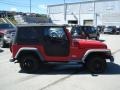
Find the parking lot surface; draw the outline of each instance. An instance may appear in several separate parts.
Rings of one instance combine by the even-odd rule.
[[[45,69],[40,69],[37,73],[33,74],[28,74],[21,71],[19,67],[19,64],[16,64],[9,62],[9,60],[11,56],[11,54],[8,48],[0,49],[0,90],[120,90],[120,35],[103,35],[105,34],[101,35],[100,40],[107,44],[108,46],[112,51],[112,53],[115,59],[115,62],[113,63],[109,63],[108,61],[108,67],[104,74],[92,74],[88,72],[78,65],[60,65],[53,67],[49,66],[44,68]]]

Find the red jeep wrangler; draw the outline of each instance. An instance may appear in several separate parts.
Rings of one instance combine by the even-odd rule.
[[[30,25],[18,25],[17,28],[16,36],[14,40],[13,44],[11,47],[12,57],[11,61],[19,63],[22,70],[23,70],[26,72],[34,72],[38,70],[40,66],[42,66],[43,63],[58,63],[62,62],[67,63],[71,62],[82,63],[86,66],[89,71],[93,73],[99,73],[103,72],[106,68],[106,59],[110,59],[111,62],[115,61],[114,60],[111,54],[111,52],[104,43],[98,41],[92,40],[76,39],[72,39],[71,36],[66,28],[66,26],[62,25],[45,24],[41,24],[37,25],[34,24]]]

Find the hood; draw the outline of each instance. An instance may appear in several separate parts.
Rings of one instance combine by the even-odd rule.
[[[107,49],[107,45],[99,41],[94,40],[90,40],[80,39],[76,39],[72,41],[79,44],[78,47],[81,49],[85,48],[92,49]]]

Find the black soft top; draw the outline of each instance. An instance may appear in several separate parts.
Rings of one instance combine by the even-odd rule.
[[[41,23],[39,24],[19,24],[15,26],[20,27],[32,27],[45,26],[57,26],[55,27],[60,26],[67,26],[65,25],[60,25],[48,23]]]

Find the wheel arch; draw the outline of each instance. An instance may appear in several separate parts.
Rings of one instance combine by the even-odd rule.
[[[84,55],[82,59],[82,62],[85,63],[89,57],[95,56],[99,56],[105,59],[107,58],[106,55],[109,54],[111,55],[111,51],[107,49],[90,49],[92,50],[88,50]]]
[[[37,48],[28,48],[24,47],[26,48],[20,48],[17,53],[15,57],[19,62],[19,59],[21,56],[26,54],[29,55],[29,54],[35,56],[42,62],[44,61],[44,59],[41,53],[39,52]]]

